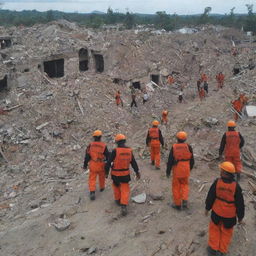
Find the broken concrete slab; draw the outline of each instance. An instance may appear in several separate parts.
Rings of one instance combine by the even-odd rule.
[[[146,202],[146,193],[141,193],[143,194],[140,194],[136,196],[132,197],[132,201],[133,201],[139,204],[142,204]]]

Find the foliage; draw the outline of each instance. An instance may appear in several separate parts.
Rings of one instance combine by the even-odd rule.
[[[199,25],[208,24],[220,25],[239,28],[243,27],[247,31],[252,31],[256,34],[256,15],[253,11],[253,5],[247,3],[248,15],[243,15],[235,14],[235,6],[231,9],[229,14],[221,15],[215,15],[211,14],[212,8],[210,7],[206,7],[201,15],[186,15],[168,14],[164,11],[160,11],[153,15],[151,14],[136,14],[132,13],[127,10],[126,14],[113,11],[110,6],[106,13],[65,13],[51,10],[46,12],[39,12],[35,10],[29,11],[21,11],[21,12],[5,10],[1,9],[1,0],[0,1],[0,25],[5,26],[20,25],[31,26],[37,23],[45,23],[60,19],[65,19],[72,22],[76,22],[82,25],[96,29],[102,27],[104,24],[108,25],[123,24],[123,27],[127,29],[131,29],[135,27],[135,25],[149,25],[158,29],[164,29],[168,31],[180,28],[186,26],[190,27]]]

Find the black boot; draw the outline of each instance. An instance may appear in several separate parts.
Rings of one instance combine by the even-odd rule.
[[[153,165],[154,167],[155,163],[154,161],[155,160],[151,161],[151,165]]]
[[[121,214],[122,216],[126,216],[127,214],[127,206],[125,205],[121,205]]]
[[[106,189],[104,188],[102,188],[101,187],[100,192],[102,192]]]
[[[182,208],[184,209],[188,209],[188,201],[187,200],[183,200],[182,203]]]
[[[174,204],[170,205],[173,206],[171,207],[179,211],[181,210],[181,206],[179,206]]]
[[[90,194],[90,200],[95,200],[95,191],[91,191]]]
[[[120,200],[115,200],[116,205],[120,206],[121,204],[120,205]]]
[[[216,250],[213,250],[209,245],[207,248],[207,252],[208,256],[213,256],[218,255]]]

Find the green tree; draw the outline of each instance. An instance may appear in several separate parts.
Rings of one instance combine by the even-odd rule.
[[[253,4],[246,4],[246,8],[247,6],[248,13],[245,24],[245,30],[248,31],[253,31],[255,34],[256,30],[256,16],[254,12],[253,14]]]
[[[124,19],[124,25],[126,29],[132,29],[135,25],[135,18],[133,14],[132,14],[128,11],[127,11],[125,16]]]
[[[53,21],[54,19],[54,14],[52,10],[50,10],[46,12],[46,16],[47,22]]]
[[[175,17],[172,21],[170,16],[171,15],[169,15],[164,11],[158,11],[160,12],[156,12],[156,17],[155,21],[156,27],[160,29],[164,29],[168,31],[172,30],[174,27]]]
[[[209,15],[212,9],[211,7],[205,7],[204,12],[200,17],[199,20],[199,24],[205,24],[210,22]]]
[[[109,24],[115,24],[117,19],[115,18],[117,18],[115,13],[114,12],[111,8],[110,6],[107,11],[106,19],[106,23]]]

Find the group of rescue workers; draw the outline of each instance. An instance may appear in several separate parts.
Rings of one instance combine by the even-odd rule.
[[[227,123],[228,130],[223,136],[220,144],[219,155],[219,161],[224,151],[225,157],[225,161],[218,165],[221,171],[220,178],[216,179],[211,186],[206,199],[205,216],[211,209],[211,221],[209,225],[209,237],[207,251],[209,255],[224,255],[228,252],[228,248],[232,237],[233,229],[237,219],[240,224],[244,217],[244,202],[241,188],[238,183],[242,168],[242,164],[240,158],[240,150],[244,144],[244,140],[241,134],[235,130],[236,124],[233,120]],[[86,150],[83,168],[86,170],[89,164],[89,177],[88,181],[91,200],[95,200],[96,182],[97,176],[99,176],[99,182],[100,192],[103,192],[105,188],[105,180],[108,176],[111,168],[112,186],[115,202],[121,209],[121,215],[127,215],[127,207],[130,197],[130,188],[129,183],[131,179],[130,174],[130,164],[136,174],[137,180],[141,177],[137,163],[135,159],[131,148],[126,146],[126,137],[122,134],[116,134],[115,139],[117,146],[110,154],[105,143],[101,141],[102,133],[99,129],[93,132],[94,141],[89,144]],[[173,202],[172,207],[179,211],[188,209],[189,188],[189,182],[190,172],[193,168],[194,164],[193,148],[186,143],[187,137],[187,132],[181,131],[176,134],[177,143],[173,144],[170,151],[167,164],[166,173],[167,178],[169,178],[172,170],[172,190]],[[153,120],[151,128],[148,131],[146,139],[146,145],[150,147],[151,157],[151,163],[156,169],[160,169],[161,153],[161,145],[164,146],[164,140],[157,120]],[[164,110],[162,114],[162,123],[168,123],[167,119],[168,111]]]

